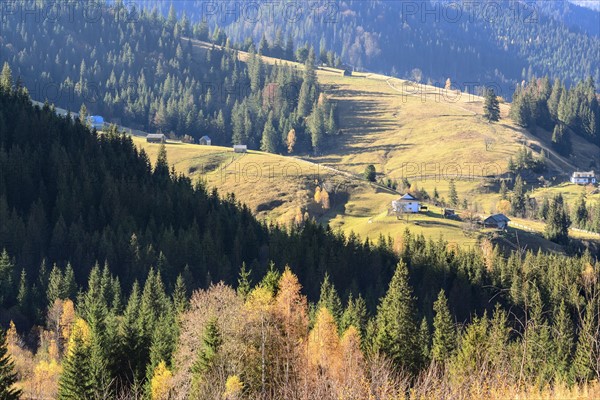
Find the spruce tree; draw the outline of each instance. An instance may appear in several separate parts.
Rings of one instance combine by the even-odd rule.
[[[594,352],[595,342],[594,337],[597,333],[597,320],[595,315],[593,302],[589,302],[586,306],[584,313],[583,320],[580,322],[576,349],[571,370],[573,378],[578,382],[588,382],[594,375]]]
[[[483,116],[490,122],[495,122],[499,121],[500,117],[500,111],[498,98],[495,93],[494,89],[488,89],[485,91],[484,108],[484,112]]]
[[[91,378],[92,374],[91,368],[90,351],[89,345],[84,342],[83,334],[81,329],[75,329],[72,335],[71,342],[69,345],[68,352],[63,362],[63,371],[59,381],[58,400],[72,400],[89,399],[94,398],[94,386]]]
[[[351,326],[355,327],[359,332],[362,339],[362,343],[364,343],[367,322],[368,320],[366,303],[360,294],[355,300],[351,293],[348,298],[348,302],[341,319],[340,326],[340,331],[344,332]]]
[[[507,186],[505,180],[502,180],[501,183],[499,192],[502,200],[507,200],[508,198],[508,191]]]
[[[260,285],[268,290],[275,296],[278,290],[280,277],[281,277],[281,273],[276,269],[275,264],[271,262],[269,265],[269,269],[261,281]]]
[[[279,136],[273,124],[273,112],[271,111],[268,116],[268,118],[263,131],[261,143],[261,150],[265,152],[276,153],[280,144],[278,142]]]
[[[3,65],[2,71],[0,74],[0,91],[2,91],[6,93],[10,93],[12,90],[13,82],[12,75],[12,71],[7,61]]]
[[[571,318],[564,301],[562,299],[558,310],[554,313],[555,317],[552,332],[555,350],[553,364],[556,372],[555,376],[557,380],[565,383],[569,383],[570,372],[569,368],[572,363],[574,341],[573,326]]]
[[[321,285],[319,301],[317,305],[317,311],[324,307],[328,309],[339,327],[343,310],[341,301],[337,291],[334,286],[330,281],[329,274],[325,273],[324,279]],[[360,327],[356,327],[357,329]]]
[[[572,220],[576,226],[585,230],[588,219],[588,212],[586,202],[586,197],[585,193],[582,193],[577,200],[573,209]]]
[[[85,104],[82,104],[79,111],[79,120],[82,125],[87,126],[88,126],[89,122],[88,119],[88,115],[87,106],[86,108]]]
[[[21,389],[16,389],[12,386],[17,382],[17,376],[14,370],[14,363],[11,357],[8,353],[8,350],[6,338],[6,332],[0,328],[0,399],[5,400],[18,400],[21,396]]]
[[[177,277],[172,297],[173,297],[173,302],[174,308],[177,314],[180,315],[186,310],[187,304],[187,291],[185,281],[182,275],[180,273]]]
[[[565,125],[559,122],[555,126],[553,130],[552,141],[552,145],[555,150],[562,155],[567,157],[571,154],[572,146],[569,132]]]
[[[95,265],[90,273],[88,281],[88,290],[80,297],[79,302],[80,314],[89,325],[90,332],[89,355],[89,379],[96,394],[103,392],[108,386],[111,379],[111,371],[108,369],[111,364],[110,355],[116,344],[115,335],[111,335],[109,321],[109,313],[106,295],[105,296],[108,277],[102,277],[98,265]]]
[[[449,200],[451,205],[455,207],[458,206],[459,202],[458,194],[456,189],[455,182],[452,178],[449,183]]]
[[[9,256],[5,248],[0,255],[0,305],[2,305],[6,302],[10,300],[13,289],[13,273],[14,265]]]
[[[390,358],[396,366],[415,373],[419,364],[419,354],[417,332],[414,316],[414,299],[412,295],[412,290],[408,282],[408,268],[404,262],[400,260],[386,294],[382,299],[378,307],[376,319],[377,331],[375,338],[375,348]]]
[[[418,336],[420,353],[424,366],[430,361],[432,355],[431,352],[431,337],[429,329],[429,325],[427,321],[426,317],[423,317],[420,324]]]
[[[563,89],[562,85],[558,77],[553,84],[551,94],[548,100],[548,107],[550,115],[554,122],[558,121],[558,108],[561,96]]]
[[[509,359],[509,351],[508,347],[511,329],[508,326],[508,315],[506,311],[502,309],[499,303],[496,303],[494,313],[489,326],[489,336],[488,340],[491,365],[496,368],[501,369]]]
[[[252,271],[247,269],[245,261],[244,263],[243,261],[239,274],[237,292],[245,301],[252,288],[251,282],[251,278],[250,278]]]
[[[29,286],[27,280],[27,275],[25,269],[22,269],[20,277],[19,287],[17,297],[17,301],[19,308],[21,312],[27,315],[29,309],[30,301],[30,297]]]
[[[447,301],[444,290],[442,289],[439,294],[437,299],[433,306],[435,314],[433,325],[434,325],[434,330],[432,344],[431,356],[435,361],[442,362],[448,359],[454,352],[456,345],[456,334],[455,329],[450,312],[449,311]]]
[[[64,293],[62,291],[63,287],[62,280],[62,273],[56,264],[54,264],[49,276],[48,280],[47,289],[47,305],[52,306],[57,299],[61,299],[64,297]]]
[[[559,244],[568,244],[569,240],[569,236],[568,235],[571,222],[565,207],[562,195],[560,193],[554,197],[551,202],[548,211],[544,233],[544,237],[549,240]]]
[[[122,358],[121,365],[128,365],[121,372],[124,381],[129,383],[140,382],[143,378],[145,364],[144,363],[142,344],[141,331],[142,327],[139,320],[140,304],[140,292],[138,282],[134,282],[130,296],[118,329],[119,351]]]
[[[167,181],[170,175],[166,147],[164,143],[162,143],[159,148],[159,151],[157,157],[157,161],[154,170],[154,176],[158,178],[162,182]]]
[[[146,367],[146,376],[148,383],[152,378],[156,366],[162,361],[166,362],[167,366],[171,366],[171,358],[177,342],[177,325],[173,313],[170,309],[166,314],[161,315],[157,322],[152,336],[149,354],[149,361]]]
[[[196,386],[204,380],[204,376],[210,371],[214,364],[223,341],[217,322],[217,318],[211,318],[208,322],[205,328],[201,347],[197,355],[197,358],[192,367],[192,385]]]
[[[517,216],[521,216],[524,214],[526,201],[525,200],[525,192],[523,181],[520,175],[518,175],[515,180],[513,188],[513,192],[510,200],[511,206],[511,211],[512,215]]]
[[[64,272],[63,277],[61,281],[61,289],[60,291],[64,298],[75,299],[77,292],[77,287],[74,275],[74,271],[70,263],[68,263]]]

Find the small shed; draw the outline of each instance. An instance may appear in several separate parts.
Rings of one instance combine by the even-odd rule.
[[[146,137],[148,143],[165,143],[166,141],[166,136],[163,134],[148,134]]]
[[[511,220],[503,214],[493,214],[495,215],[491,215],[483,220],[483,224],[484,228],[492,228],[501,229],[503,230],[507,228],[508,224]]]
[[[392,207],[393,211],[397,212],[408,213],[419,213],[420,209],[420,203],[418,199],[408,193],[404,195],[399,199],[392,202]]]
[[[247,145],[234,145],[233,148],[234,152],[237,153],[247,153]]]
[[[447,208],[443,208],[442,210],[442,214],[444,218],[451,218],[456,216],[457,215],[454,209]]]
[[[200,145],[211,146],[211,144],[212,142],[210,137],[205,135],[199,139],[199,143]]]

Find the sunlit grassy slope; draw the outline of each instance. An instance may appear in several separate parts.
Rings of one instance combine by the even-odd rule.
[[[175,166],[176,171],[188,175],[194,180],[201,179],[211,188],[216,187],[222,195],[233,193],[237,199],[249,206],[258,216],[274,222],[289,223],[295,216],[299,208],[305,208],[314,194],[315,182],[320,179],[327,179],[331,174],[330,170],[321,168],[311,163],[292,158],[254,151],[250,151],[246,154],[235,154],[231,148],[212,146],[203,146],[179,143],[167,143],[166,146],[169,163]],[[134,143],[145,150],[153,162],[155,162],[160,145],[146,143],[145,138],[133,137]]]
[[[440,236],[457,245],[472,245],[478,238],[463,232],[463,223],[441,218],[441,209],[430,205],[430,212],[400,221],[388,212],[391,202],[399,195],[361,180],[360,176],[368,164],[375,164],[379,178],[401,181],[405,177],[417,188],[425,188],[431,195],[435,187],[442,198],[448,198],[449,179],[454,179],[461,202],[464,198],[482,214],[495,213],[499,196],[489,177],[506,175],[509,157],[525,146],[538,157],[544,149],[549,167],[548,174],[563,179],[575,169],[584,169],[598,150],[574,138],[578,156],[571,160],[563,159],[551,149],[543,131],[534,136],[513,124],[508,117],[509,105],[501,104],[502,120],[491,125],[481,116],[483,104],[482,97],[434,88],[380,75],[364,73],[346,77],[336,70],[318,70],[320,87],[338,106],[340,135],[329,138],[327,148],[318,157],[303,155],[304,160],[252,151],[245,155],[235,155],[230,148],[171,143],[167,145],[169,162],[174,164],[177,170],[195,179],[201,178],[224,194],[233,193],[259,216],[273,222],[289,224],[300,211],[340,229],[375,239],[381,234],[395,238],[407,229],[436,239]],[[331,195],[331,210],[323,210],[313,202],[316,185],[327,187]],[[560,191],[571,201],[577,197],[579,187],[566,186],[535,190],[536,198]],[[136,144],[146,149],[152,159],[156,159],[157,145],[150,145],[140,138],[134,138]],[[543,224],[529,224],[537,232],[543,231]],[[239,56],[243,62],[248,56],[240,51]],[[200,42],[193,44],[200,49],[206,46]],[[272,65],[278,60],[264,59]],[[300,70],[302,65],[289,63]],[[589,196],[590,202],[600,196]],[[532,235],[522,230],[523,237]],[[537,182],[528,182],[529,188]]]

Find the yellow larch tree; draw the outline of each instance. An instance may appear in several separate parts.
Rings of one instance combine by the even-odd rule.
[[[297,397],[300,371],[303,370],[303,357],[302,357],[306,335],[308,328],[308,322],[307,311],[308,307],[306,297],[301,294],[301,286],[296,275],[295,276],[287,265],[279,281],[279,289],[275,301],[275,314],[280,324],[282,333],[282,380],[281,389],[279,395],[284,398],[292,398]]]
[[[172,372],[168,369],[164,360],[162,360],[155,369],[153,375],[151,382],[151,396],[152,400],[165,400],[169,398],[169,394],[171,390]]]
[[[360,347],[361,343],[360,333],[354,326],[350,326],[344,333],[340,341],[340,352],[341,356],[340,375],[339,373],[340,380],[337,386],[338,397],[350,399],[368,398],[368,382],[365,370],[366,365],[364,356]]]
[[[62,304],[62,310],[59,323],[61,332],[61,335],[63,343],[67,343],[71,335],[72,330],[76,320],[76,316],[73,302],[67,298]]]
[[[314,199],[315,203],[320,204],[321,202],[321,190],[320,186],[317,186],[315,190]]]
[[[334,382],[339,381],[341,372],[341,351],[337,325],[334,318],[326,307],[322,307],[318,311],[315,324],[309,335],[307,352],[310,369],[311,374],[317,379],[324,378]]]

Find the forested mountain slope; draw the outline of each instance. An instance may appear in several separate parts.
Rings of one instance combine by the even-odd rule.
[[[269,2],[258,2],[262,7],[236,7],[234,2],[222,2],[215,9],[207,8],[205,2],[190,0],[172,3],[181,16],[184,11],[192,21],[205,21],[212,28],[219,24],[236,43],[243,43],[249,36],[258,42],[264,35],[273,47],[283,48],[290,34],[295,43],[307,43],[321,49],[322,61],[328,62],[327,51],[333,50],[341,57],[341,61],[354,67],[405,78],[418,78],[443,85],[448,76],[459,89],[494,82],[502,89],[501,95],[510,99],[516,83],[532,77],[548,75],[552,78],[560,78],[570,85],[591,76],[600,81],[600,68],[597,50],[600,46],[600,12],[580,7],[566,1],[542,1],[528,2],[503,0],[498,2],[477,2],[419,1],[413,2],[391,1],[342,1],[315,3],[290,10],[279,3],[269,6]],[[166,16],[171,4],[152,0],[137,0],[136,4],[149,8],[158,7]]]
[[[164,18],[156,12],[133,12],[122,4],[99,2],[94,7],[84,2],[74,2],[71,7],[53,7],[54,2],[29,0],[16,4],[14,12],[5,14],[0,30],[0,63],[8,62],[16,79],[20,79],[34,100],[51,102],[67,110],[78,111],[84,103],[90,115],[100,115],[121,125],[149,132],[160,131],[196,140],[208,134],[217,145],[247,144],[249,148],[280,153],[287,148],[285,141],[289,132],[294,129],[298,150],[318,150],[318,138],[335,130],[335,112],[325,97],[321,98],[312,69],[302,72],[288,68],[263,64],[260,58],[252,54],[245,64],[239,61],[235,51],[228,47],[207,49],[202,52],[193,52],[191,43],[182,37],[204,37],[208,35],[207,26],[192,24],[186,19]],[[225,34],[217,31],[215,42],[224,45],[228,42]],[[34,10],[35,14],[27,17],[26,10]],[[58,10],[50,18],[48,10]],[[310,59],[314,65],[314,54]]]

